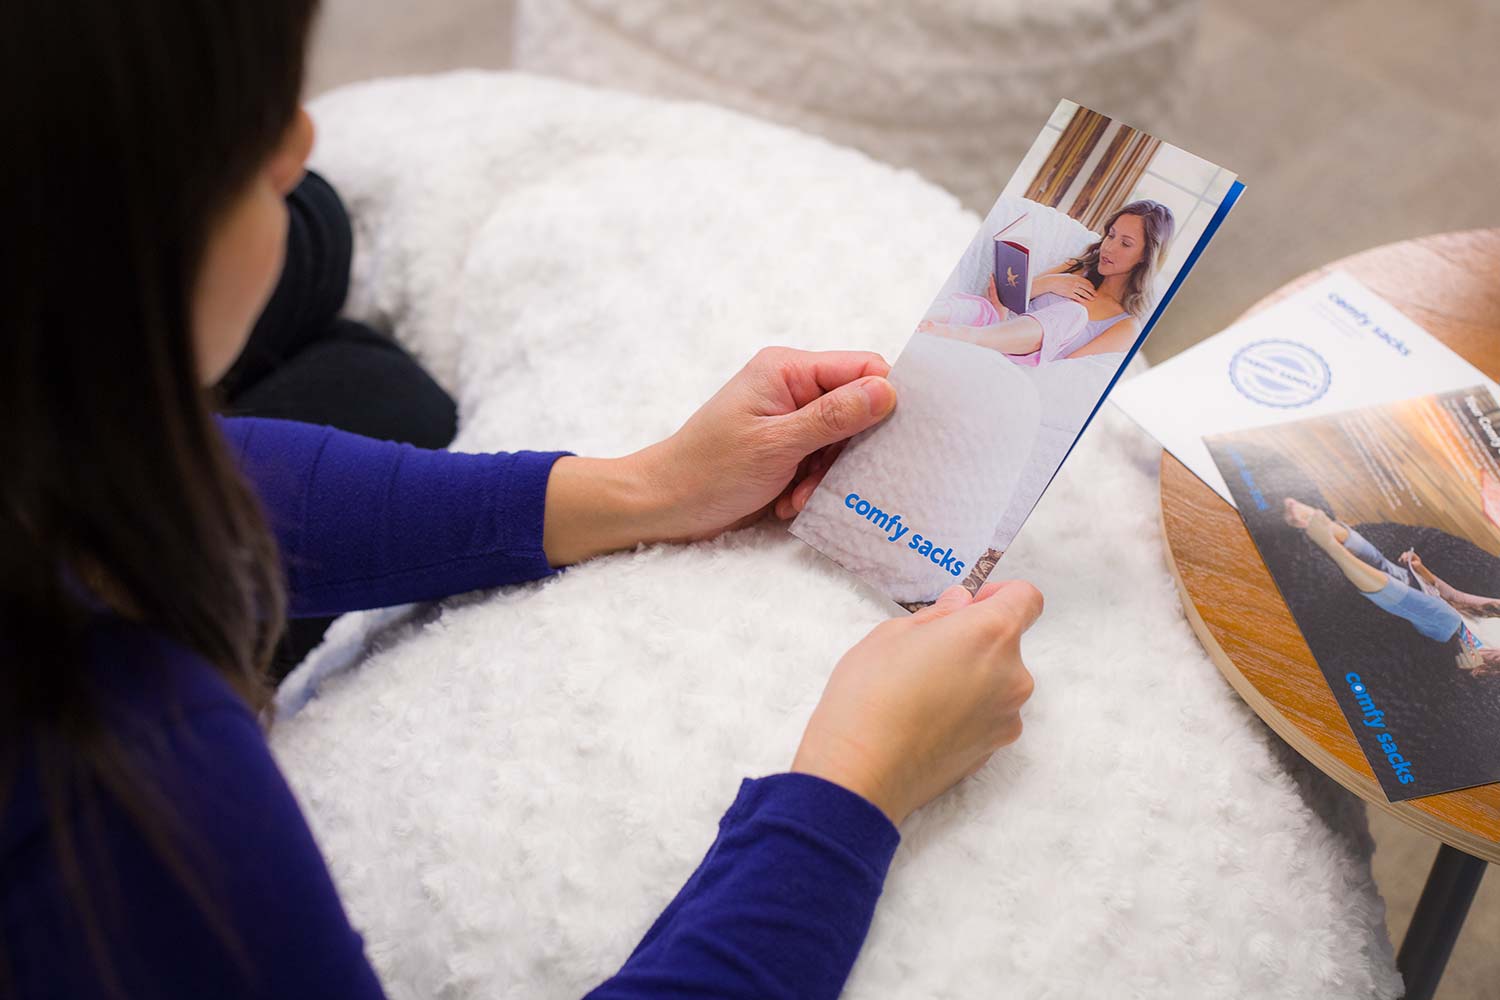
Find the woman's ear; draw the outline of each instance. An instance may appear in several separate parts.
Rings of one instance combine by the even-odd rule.
[[[315,134],[313,123],[306,111],[299,105],[292,120],[266,166],[268,179],[278,194],[285,196],[299,183],[306,169],[306,163],[312,148]]]

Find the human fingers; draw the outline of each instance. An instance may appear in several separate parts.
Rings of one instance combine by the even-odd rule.
[[[884,419],[896,406],[895,388],[885,378],[871,375],[840,386],[814,398],[793,412],[775,417],[782,446],[794,452],[801,458],[821,448],[844,440]]]
[[[834,462],[842,452],[845,443],[841,442],[820,450],[811,457],[806,471],[799,480],[794,483],[790,495],[790,506],[795,514],[804,508]]]
[[[890,366],[878,353],[863,351],[830,351],[814,352],[785,348],[768,348],[759,353],[756,359],[786,391],[791,405],[788,411],[799,409],[821,396],[859,379],[871,376],[885,377],[890,372]]]
[[[988,581],[983,583],[975,595],[975,600],[982,600],[991,596],[1011,581],[1001,580],[996,581]]]
[[[1025,687],[1024,696],[1020,697],[1016,710],[1008,713],[1005,720],[998,729],[995,735],[994,750],[998,750],[1017,742],[1022,735],[1024,724],[1018,708],[1029,698],[1033,686],[1030,673],[1021,668],[1025,675]]]
[[[954,585],[942,592],[934,603],[914,613],[910,620],[917,623],[926,622],[945,617],[960,609],[971,604],[973,599],[961,585]]]
[[[1044,608],[1044,599],[1039,590],[1027,581],[1016,580],[987,583],[980,589],[973,603],[994,620],[1013,624],[1018,634],[1027,630],[1040,616]]]
[[[796,489],[806,476],[812,473],[822,452],[816,452],[802,459],[792,477],[770,505],[773,515],[778,519],[787,520],[795,516],[801,508],[793,504]]]

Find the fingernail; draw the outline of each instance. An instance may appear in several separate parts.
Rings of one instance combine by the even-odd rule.
[[[953,585],[942,592],[935,603],[944,606],[961,603],[966,604],[973,599],[965,588],[960,585]]]
[[[861,386],[867,397],[871,415],[882,416],[889,412],[895,405],[895,395],[893,386],[885,379],[878,376],[872,376],[865,379]]]

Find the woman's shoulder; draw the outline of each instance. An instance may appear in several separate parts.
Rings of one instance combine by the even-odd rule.
[[[92,622],[85,646],[85,671],[107,717],[128,730],[143,727],[151,730],[164,723],[181,721],[203,713],[223,711],[254,720],[254,714],[219,671],[197,653],[156,629],[110,615],[100,615]]]
[[[1124,317],[1121,322],[1127,319],[1134,320],[1134,315],[1117,299],[1097,291],[1090,305],[1090,314],[1096,314],[1096,319],[1106,319],[1116,317]]]

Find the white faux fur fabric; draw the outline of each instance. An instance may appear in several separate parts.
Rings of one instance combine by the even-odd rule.
[[[272,745],[303,805],[373,961],[393,998],[574,998],[615,970],[701,858],[741,777],[784,770],[833,663],[893,607],[775,525],[696,545],[652,547],[592,561],[545,582],[453,599],[431,608],[348,616],[286,686]],[[666,435],[762,344],[898,350],[979,221],[938,187],[844,149],[712,107],[660,102],[515,75],[477,73],[363,84],[319,99],[316,163],[344,193],[358,222],[356,312],[390,324],[461,398],[463,449],[555,448],[616,455]],[[869,937],[845,993],[850,998],[1391,998],[1399,993],[1360,806],[1290,758],[1218,676],[1186,624],[1164,561],[1157,512],[1157,447],[1110,412],[1090,430],[1006,559],[1005,572],[1035,580],[1049,603],[1023,648],[1038,681],[1021,741],[908,823]]]
[[[518,0],[515,21],[514,65],[521,69],[660,96],[706,100],[835,139],[898,166],[909,166],[957,194],[967,206],[980,211],[989,206],[1061,96],[1153,132],[1166,134],[1193,82],[1188,77],[1201,0],[796,0]]]

